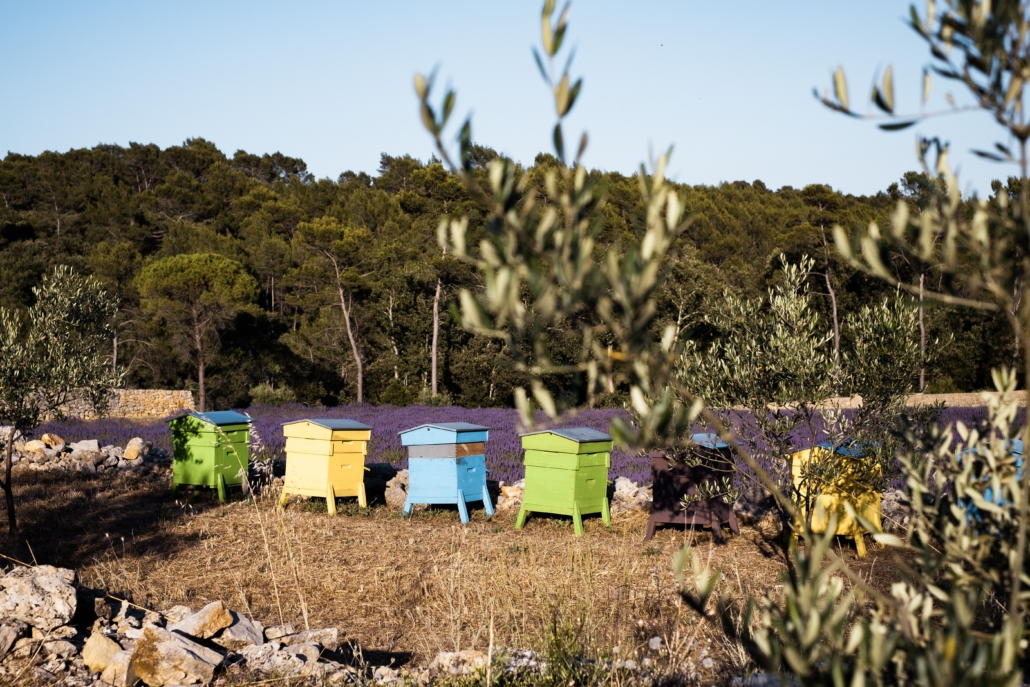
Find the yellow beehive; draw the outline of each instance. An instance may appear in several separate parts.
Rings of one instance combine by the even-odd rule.
[[[866,529],[848,514],[845,503],[850,503],[856,513],[872,524],[877,532],[882,532],[881,515],[881,494],[863,479],[858,465],[849,462],[865,459],[860,449],[852,447],[840,447],[836,452],[842,460],[849,461],[832,484],[823,485],[819,493],[812,498],[806,498],[808,489],[804,483],[805,465],[812,461],[820,461],[834,455],[826,444],[794,453],[792,457],[792,475],[794,487],[799,493],[801,506],[796,510],[799,517],[807,518],[808,514],[805,505],[806,501],[814,501],[811,516],[811,529],[813,533],[825,533],[829,527],[831,518],[836,515],[836,535],[853,538],[858,556],[863,557],[867,554],[864,539]],[[875,476],[880,474],[879,464],[872,468]]]
[[[285,505],[290,494],[326,498],[328,513],[336,515],[335,499],[339,497],[356,496],[361,507],[368,506],[364,484],[364,463],[368,442],[371,437],[371,427],[352,420],[340,419],[306,419],[283,424],[283,431],[286,441],[286,475],[279,505]]]

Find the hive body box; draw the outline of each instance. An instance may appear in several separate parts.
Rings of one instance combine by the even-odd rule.
[[[197,412],[168,421],[173,437],[173,478],[171,490],[173,497],[179,485],[209,486],[217,489],[220,501],[224,502],[226,497],[225,491],[227,486],[241,486],[249,467],[249,431],[251,418],[235,411]]]
[[[372,428],[356,421],[344,419],[306,419],[283,424],[283,432],[286,439],[286,476],[279,505],[285,505],[289,494],[322,497],[326,498],[328,513],[336,515],[336,497],[357,496],[360,507],[368,507],[364,484],[365,458]]]
[[[522,528],[530,511],[568,515],[573,517],[576,536],[583,535],[582,514],[601,513],[604,524],[610,525],[610,514],[607,496],[608,473],[613,442],[608,434],[588,428],[572,428],[541,431],[522,435],[522,446],[525,452],[525,486],[523,499],[516,523],[516,529]]]
[[[728,473],[733,461],[729,445],[713,434],[696,434],[692,436],[692,451],[693,457],[701,459],[693,467],[682,461],[670,461],[665,452],[657,452],[651,455],[652,467],[653,503],[647,526],[645,541],[652,539],[657,524],[662,523],[685,525],[690,524],[710,526],[716,541],[723,542],[721,524],[726,521],[732,531],[739,534],[739,526],[732,505],[721,496],[691,502],[685,509],[682,503],[683,496],[698,494],[700,485],[717,480]]]
[[[835,483],[823,486],[820,493],[808,496],[808,489],[804,483],[804,472],[807,462],[826,460],[835,454],[845,460],[860,460],[866,458],[859,447],[840,447],[832,452],[829,444],[822,444],[816,447],[794,453],[792,457],[792,475],[794,487],[802,504],[798,511],[800,517],[808,518],[807,509],[804,504],[806,500],[814,501],[811,516],[811,529],[813,533],[825,533],[829,527],[831,516],[837,515],[836,535],[853,538],[858,556],[863,558],[866,554],[864,537],[866,530],[856,520],[849,516],[844,504],[849,502],[857,513],[874,525],[876,532],[882,532],[881,519],[881,494],[858,478],[859,470],[847,466]]]
[[[457,504],[462,524],[469,522],[467,503],[482,500],[489,517],[494,513],[486,482],[485,443],[488,439],[488,427],[458,422],[428,424],[403,431],[400,435],[402,445],[408,449],[408,492],[404,510],[405,515],[409,515],[414,504]]]

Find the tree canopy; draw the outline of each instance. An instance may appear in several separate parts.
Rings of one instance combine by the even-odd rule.
[[[360,398],[371,403],[412,403],[431,388],[434,312],[439,283],[438,384],[440,395],[466,406],[510,406],[522,376],[512,367],[507,343],[465,332],[453,319],[460,290],[482,288],[474,269],[441,253],[436,234],[441,216],[469,216],[471,250],[491,231],[488,212],[439,161],[383,154],[376,176],[345,171],[337,180],[313,178],[302,160],[281,154],[223,153],[210,141],[192,138],[179,146],[111,145],[31,156],[8,153],[0,168],[0,305],[21,310],[34,304],[32,289],[53,266],[66,263],[96,277],[119,301],[111,347],[131,386],[199,389],[196,338],[182,327],[187,305],[218,306],[203,336],[205,404],[209,409],[250,405],[253,389],[279,389],[305,403],[342,403]],[[806,253],[816,260],[809,282],[815,311],[827,323],[833,319],[831,287],[840,317],[882,300],[891,287],[849,267],[825,242],[834,223],[855,228],[875,220],[884,226],[899,199],[918,207],[934,183],[913,172],[875,196],[852,196],[822,185],[772,190],[758,180],[699,186],[671,184],[684,200],[684,216],[695,217],[670,248],[676,259],[658,297],[655,331],[675,322],[682,336],[704,342],[715,334],[700,315],[727,290],[740,298],[755,299],[776,283],[779,253],[796,263]],[[1013,358],[1003,315],[927,306],[927,339],[952,340],[926,378],[927,391],[975,390],[991,386],[990,368]],[[603,187],[605,200],[589,216],[599,224],[595,250],[623,249],[640,241],[644,231],[638,176],[593,170],[586,179]],[[581,343],[575,322],[563,322],[549,329],[548,354],[556,360],[574,358]],[[202,264],[235,280],[208,292],[213,303],[183,295]],[[548,171],[562,164],[554,155],[542,154],[526,169],[529,189],[543,192]],[[473,143],[468,157],[471,173],[486,178],[486,163],[499,157],[495,151]],[[554,393],[576,397],[585,385],[573,375],[554,377]],[[899,258],[893,267],[905,281],[920,268]],[[596,403],[622,403],[619,388]],[[339,282],[325,250],[328,246],[340,269]],[[1007,184],[997,184],[995,194],[1008,194]],[[942,275],[927,273],[928,284]]]

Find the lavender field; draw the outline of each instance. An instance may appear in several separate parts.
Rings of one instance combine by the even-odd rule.
[[[490,439],[487,445],[487,465],[493,479],[515,482],[523,477],[519,433],[523,430],[515,409],[407,406],[355,404],[333,407],[310,407],[293,404],[280,407],[254,406],[241,410],[254,418],[252,439],[258,446],[255,456],[278,458],[283,456],[285,440],[281,430],[281,423],[311,417],[350,418],[374,427],[367,462],[384,462],[399,468],[406,468],[407,460],[398,436],[400,431],[428,422],[466,421],[490,427]],[[70,420],[45,423],[35,433],[54,432],[70,442],[86,439],[97,439],[101,445],[124,445],[132,438],[138,436],[160,448],[171,451],[171,439],[165,420],[134,420],[113,418],[90,421]],[[641,454],[616,448],[612,455],[610,478],[625,477],[638,483],[650,482],[649,461]],[[537,419],[545,426],[562,427],[583,426],[606,431],[616,416],[629,421],[629,413],[621,409],[600,410],[582,410],[551,425],[546,424],[542,413]],[[948,407],[939,414],[942,425],[962,421],[966,426],[975,426],[987,421],[987,407]],[[800,432],[794,442],[800,447],[826,439],[818,429],[815,438]],[[1025,411],[1020,411],[1017,421],[1021,424],[1025,418]]]
[[[259,445],[256,455],[283,457],[285,441],[281,428],[282,423],[300,419],[316,417],[353,419],[373,427],[367,462],[385,462],[400,468],[407,467],[407,457],[400,444],[399,432],[424,423],[464,421],[490,427],[486,453],[492,479],[513,482],[523,478],[519,433],[523,430],[515,409],[406,406],[355,404],[333,407],[310,407],[293,404],[280,407],[256,406],[240,410],[253,417],[252,440]],[[165,420],[132,420],[111,418],[102,420],[50,422],[38,429],[36,433],[53,432],[70,442],[82,439],[96,439],[102,444],[124,445],[133,437],[138,436],[160,448],[171,451],[171,439]],[[560,427],[582,426],[607,431],[613,418],[629,419],[629,412],[619,409],[581,411],[549,426]],[[649,480],[649,462],[642,456],[616,449],[612,455],[612,478],[623,476],[638,482]]]

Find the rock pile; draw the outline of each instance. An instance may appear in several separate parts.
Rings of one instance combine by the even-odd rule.
[[[521,479],[509,486],[504,483],[500,483],[500,491],[495,508],[497,512],[513,510],[518,510],[521,505],[524,491],[525,480]]]
[[[335,628],[299,630],[290,625],[266,626],[215,601],[196,611],[180,605],[161,612],[148,611],[79,585],[74,571],[47,566],[13,568],[0,577],[0,683],[17,681],[71,687],[130,687],[140,682],[151,687],[170,685],[208,685],[224,679],[232,682],[268,676],[276,680],[305,679],[325,685],[374,683],[379,685],[428,684],[437,679],[481,674],[487,668],[488,654],[474,650],[439,653],[426,668],[395,668],[388,666],[349,665],[344,656],[361,655],[353,650],[341,652],[340,632]],[[509,674],[547,672],[546,662],[535,652],[494,647],[494,668]]]
[[[642,486],[624,477],[618,477],[614,484],[614,491],[611,497],[611,512],[616,513],[650,513],[653,499],[651,486]]]
[[[387,506],[392,509],[397,510],[403,509],[407,498],[408,480],[408,470],[400,470],[393,478],[386,482],[384,496]]]
[[[885,491],[881,503],[881,519],[883,530],[887,532],[899,533],[905,531],[909,523],[911,512],[907,499],[903,491],[895,489]]]
[[[148,467],[170,464],[171,458],[164,450],[154,448],[141,438],[133,438],[124,447],[111,445],[101,447],[97,440],[86,440],[68,444],[59,436],[47,433],[36,439],[25,441],[15,433],[12,459],[13,465],[21,465],[23,469],[94,473],[140,470]],[[11,427],[0,428],[0,439],[11,435]]]
[[[358,671],[335,660],[340,642],[337,628],[297,631],[290,624],[265,628],[261,623],[227,608],[218,600],[196,612],[181,605],[160,613],[142,609],[79,586],[74,571],[47,566],[31,568],[15,567],[0,578],[0,683],[20,675],[40,684],[58,684],[79,687],[101,683],[118,687],[129,687],[139,681],[152,687],[164,685],[210,684],[219,672],[273,673],[278,676],[307,676],[332,683],[352,682]]]

